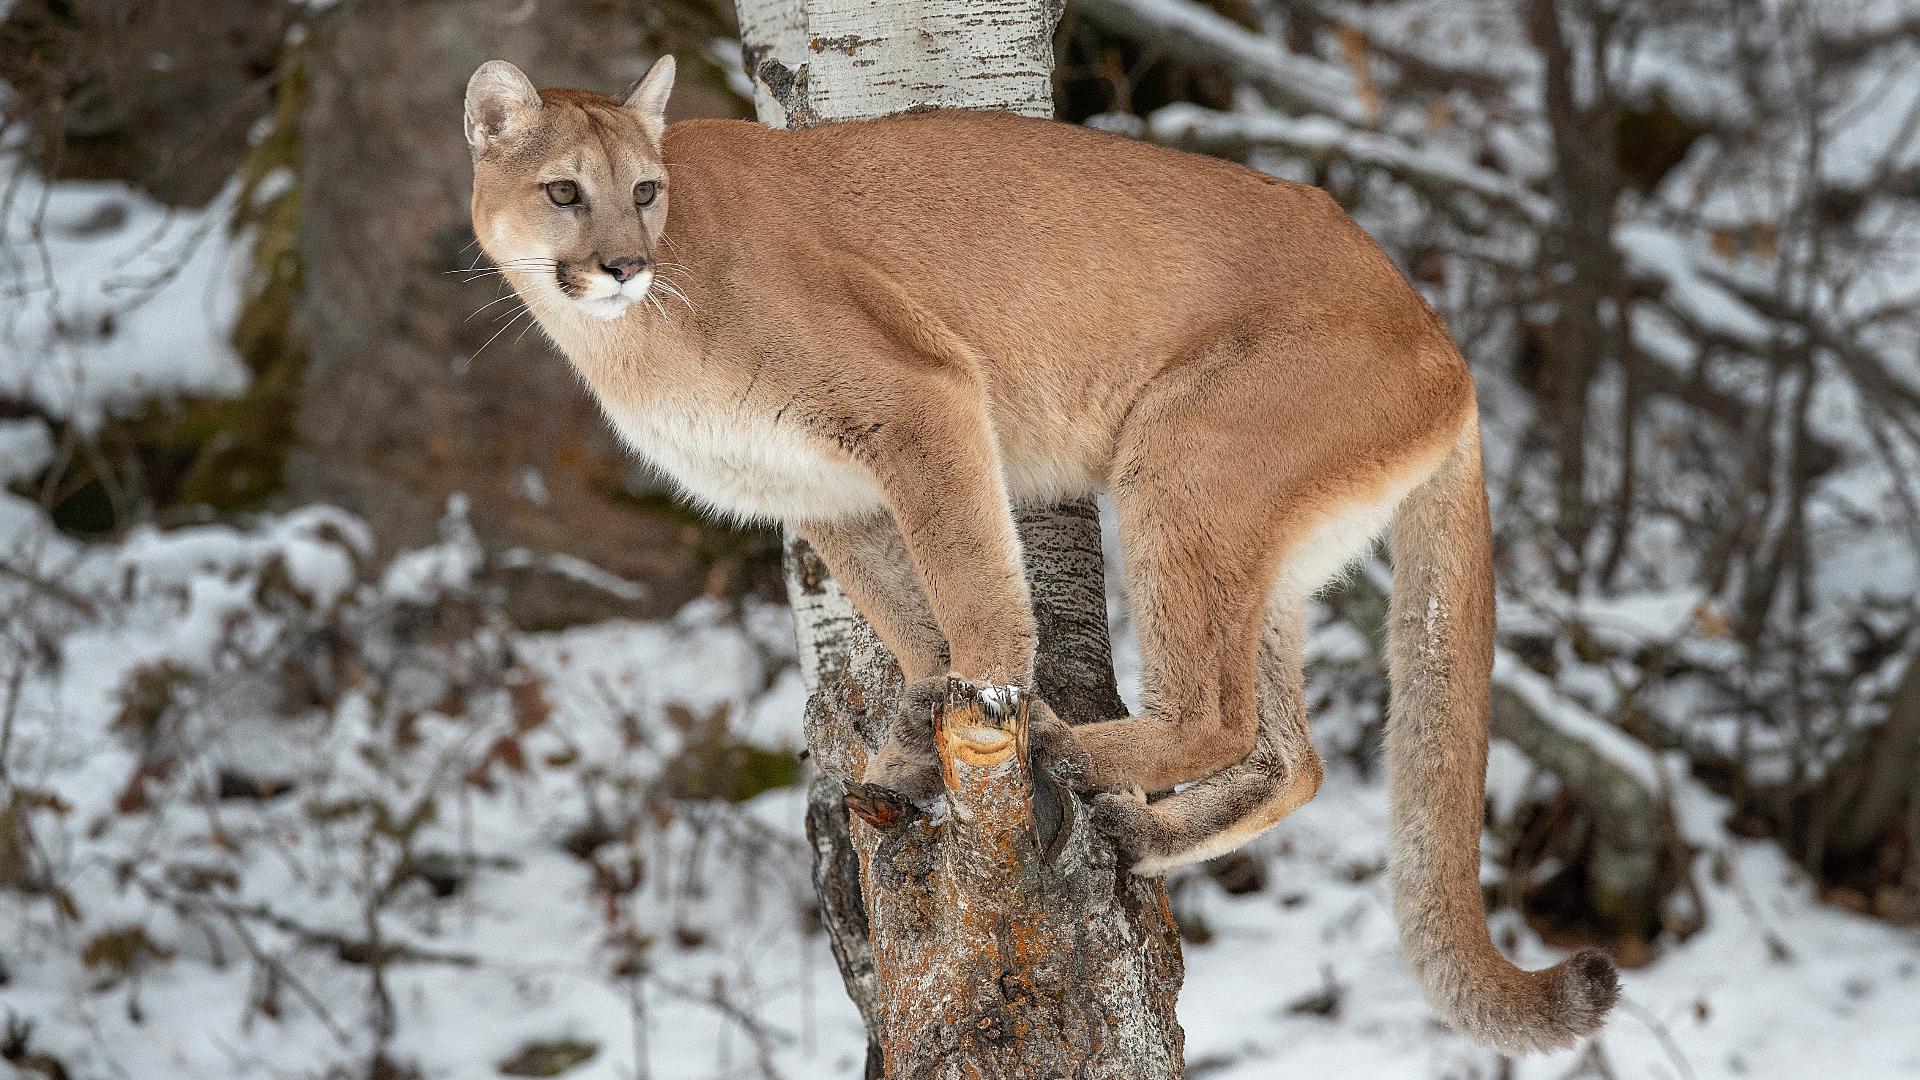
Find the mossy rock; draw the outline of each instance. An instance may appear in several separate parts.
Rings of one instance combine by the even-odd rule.
[[[286,59],[276,95],[275,111],[268,135],[256,144],[241,168],[241,192],[230,227],[235,234],[252,231],[252,279],[232,333],[232,344],[254,377],[246,393],[236,400],[198,403],[177,411],[166,428],[146,432],[155,445],[171,440],[175,449],[196,448],[191,461],[170,501],[176,506],[206,506],[222,512],[257,508],[280,489],[307,358],[306,336],[298,306],[304,277],[298,246],[303,203],[297,176],[300,149],[299,126],[306,81],[296,53]]]

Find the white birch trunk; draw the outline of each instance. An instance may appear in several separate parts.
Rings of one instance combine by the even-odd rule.
[[[1092,834],[1079,801],[1028,775],[1023,759],[988,761],[966,738],[941,739],[951,798],[976,809],[971,827],[922,819],[886,833],[848,818],[840,781],[858,778],[891,713],[901,682],[895,663],[803,542],[788,538],[787,576],[809,700],[805,728],[818,773],[811,789],[808,825],[823,916],[850,994],[863,1013],[871,1040],[867,1077],[1083,1077],[1087,1080],[1170,1080],[1182,1074],[1182,1035],[1173,1010],[1182,974],[1178,938],[1162,887],[1119,870],[1109,845]],[[774,126],[805,126],[934,106],[992,108],[1051,117],[1052,32],[1064,5],[1054,0],[738,0],[745,66],[755,80],[758,115]],[[1040,635],[1038,692],[1069,723],[1106,719],[1123,713],[1111,669],[1099,527],[1091,499],[1063,507],[1021,512],[1020,527]],[[981,714],[969,704],[956,706],[946,721],[977,733]],[[1022,720],[1001,718],[1005,725],[1024,747]]]

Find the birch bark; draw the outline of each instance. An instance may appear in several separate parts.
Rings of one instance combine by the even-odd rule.
[[[1183,971],[1177,934],[1162,885],[1120,870],[1110,847],[1090,830],[1082,803],[1027,768],[1023,703],[978,698],[958,686],[940,722],[947,806],[884,832],[848,815],[841,781],[859,778],[903,686],[897,665],[803,541],[788,539],[787,578],[809,698],[805,732],[817,767],[807,816],[822,914],[849,992],[863,1014],[870,1039],[868,1078],[1081,1077],[1091,1080],[1171,1080],[1182,1075],[1182,1034],[1173,1010]],[[762,121],[781,127],[863,118],[928,106],[994,108],[1050,117],[1052,37],[1062,0],[738,0],[745,63]],[[1098,518],[1089,500],[1055,508],[1022,510],[1019,522],[1040,636],[1038,692],[1070,724],[1122,714],[1112,672]]]

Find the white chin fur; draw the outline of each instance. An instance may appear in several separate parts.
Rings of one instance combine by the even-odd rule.
[[[625,313],[631,302],[627,297],[620,295],[583,299],[578,301],[588,314],[599,319],[610,321],[616,319]]]
[[[579,302],[592,316],[605,320],[613,320],[624,314],[630,305],[644,300],[654,280],[654,271],[646,270],[630,280],[616,285],[611,292],[605,295],[580,298]]]

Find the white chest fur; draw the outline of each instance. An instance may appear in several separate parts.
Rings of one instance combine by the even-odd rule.
[[[884,507],[882,492],[867,473],[852,464],[831,458],[798,431],[745,411],[719,412],[687,403],[656,402],[635,410],[607,405],[608,415],[623,439],[676,482],[695,501],[712,513],[740,519],[788,521],[847,517],[873,512]]]

